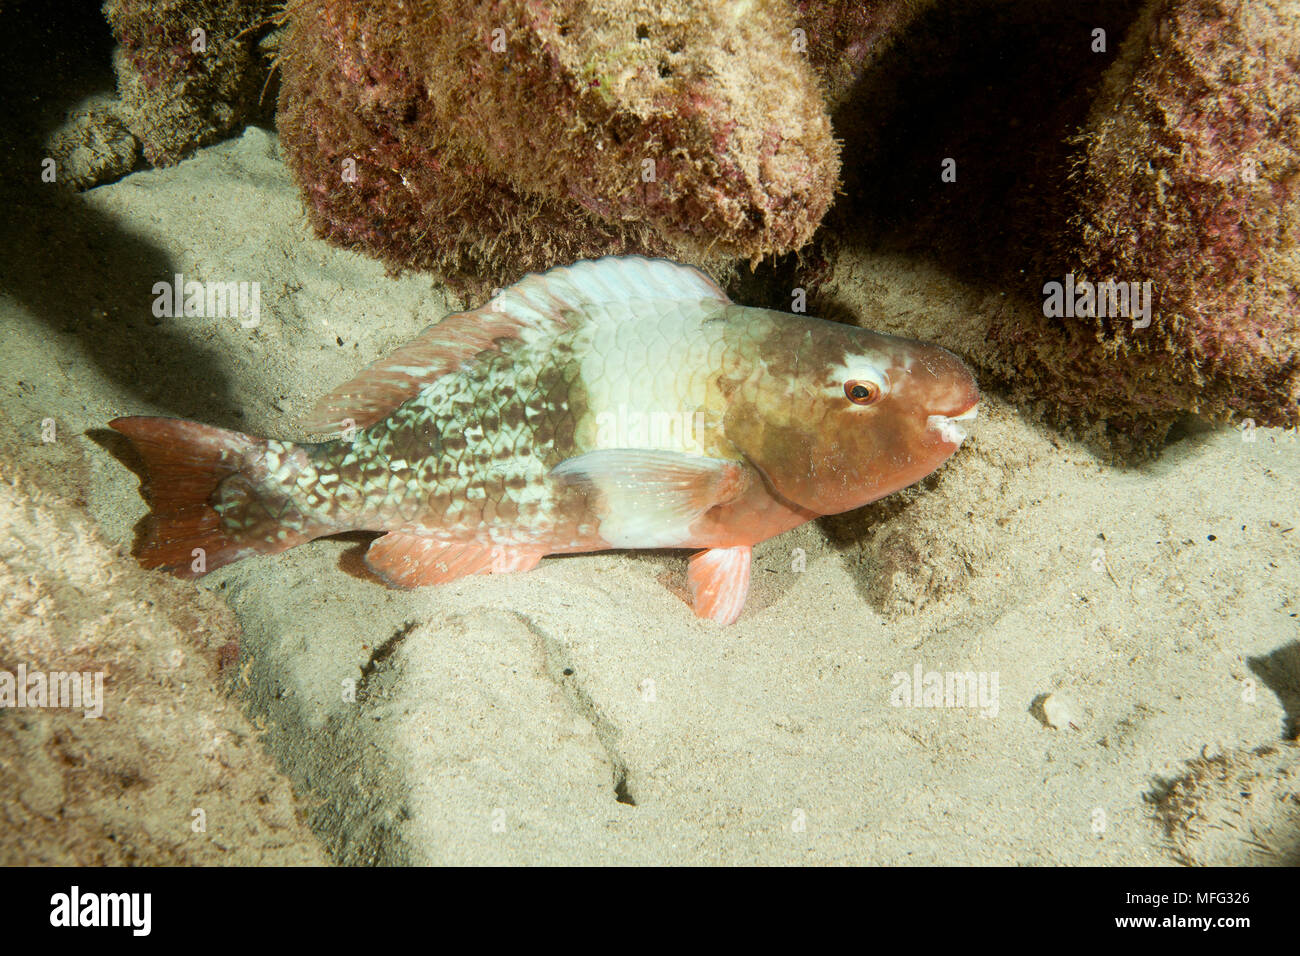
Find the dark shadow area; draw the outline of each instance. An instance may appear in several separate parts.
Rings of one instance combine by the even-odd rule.
[[[1102,0],[1073,4],[1045,3],[1040,0],[978,0],[956,4],[938,4],[914,21],[892,47],[865,73],[833,121],[844,142],[844,192],[827,220],[830,233],[868,235],[878,247],[936,261],[946,271],[966,281],[1003,285],[1039,297],[1042,275],[1060,272],[1062,244],[1072,209],[1068,176],[1082,154],[1074,138],[1086,120],[1101,83],[1142,3],[1133,0]],[[1095,29],[1105,30],[1105,52],[1092,52]],[[955,160],[955,182],[942,181],[944,160]]]
[[[60,124],[67,109],[89,93],[113,90],[111,63],[112,38],[97,4],[66,1],[47,5],[24,0],[10,20],[23,26],[8,31],[0,45],[0,61],[17,116],[0,142],[9,173],[0,184],[0,199],[7,210],[8,227],[0,238],[0,287],[46,324],[52,336],[73,336],[82,359],[141,401],[156,404],[166,414],[193,418],[237,428],[243,417],[216,360],[182,325],[187,320],[154,317],[154,283],[172,280],[177,269],[161,249],[143,237],[128,232],[67,187],[41,181],[42,142]],[[23,371],[8,362],[8,375],[19,378]]]
[[[1300,642],[1294,641],[1282,646],[1266,656],[1247,658],[1247,666],[1278,698],[1285,712],[1282,734],[1284,740],[1300,740]]]
[[[886,523],[902,514],[912,507],[919,493],[928,493],[937,488],[942,479],[942,471],[936,471],[908,489],[894,493],[860,508],[839,514],[824,516],[816,520],[826,534],[829,541],[837,551],[855,548]]]
[[[86,437],[102,448],[136,475],[140,479],[142,487],[148,483],[148,472],[144,461],[129,438],[122,433],[106,427],[89,429],[84,433]]]
[[[243,418],[218,359],[195,340],[184,318],[160,318],[153,316],[154,284],[172,281],[177,270],[162,249],[129,232],[61,186],[40,183],[37,161],[31,160],[18,167],[27,184],[0,188],[0,197],[10,214],[9,226],[0,237],[0,287],[46,324],[52,336],[73,336],[82,361],[96,366],[99,373],[141,402],[156,404],[164,414],[196,419],[226,427],[240,428]],[[22,370],[8,365],[8,374],[18,377]]]
[[[892,616],[895,595],[892,589],[895,571],[911,577],[931,560],[926,548],[915,532],[915,523],[894,520],[906,514],[922,495],[933,493],[943,481],[943,468],[914,485],[855,510],[816,519],[831,547],[847,569],[859,594],[867,605],[886,617]]]
[[[1188,413],[1176,421],[1170,428],[1165,441],[1166,446],[1171,446],[1178,443],[1185,443],[1192,447],[1203,447],[1219,430],[1219,426],[1193,413]]]
[[[403,641],[417,625],[418,621],[408,620],[389,637],[373,649],[367,663],[361,667],[361,686],[359,696],[364,695],[366,681],[375,671],[379,667],[393,655]]]
[[[97,0],[16,0],[6,5],[6,29],[0,32],[0,80],[4,85],[9,120],[0,129],[0,146],[9,161],[9,172],[20,179],[25,169],[14,164],[15,152],[33,152],[62,121],[68,109],[92,94],[116,91],[116,82],[112,65],[113,37]]]
[[[959,280],[1040,299],[1043,278],[1069,272],[1077,237],[1071,218],[1075,210],[1070,175],[1083,156],[1077,138],[1108,69],[1142,5],[1140,0],[1097,0],[1072,5],[1032,0],[973,0],[938,4],[915,19],[865,72],[831,120],[843,144],[843,188],[810,247],[762,264],[755,273],[743,266],[731,288],[742,302],[790,311],[789,290],[797,286],[809,289],[809,312],[835,319],[835,305],[816,296],[837,246],[863,241],[872,249],[931,262]],[[1093,30],[1105,30],[1105,52],[1092,52]],[[944,160],[955,160],[955,180],[943,182]]]
[[[340,570],[354,578],[376,584],[382,587],[389,587],[370,568],[365,559],[366,553],[372,542],[383,534],[383,532],[356,531],[327,536],[332,540],[350,542],[354,545],[341,552],[337,565]]]

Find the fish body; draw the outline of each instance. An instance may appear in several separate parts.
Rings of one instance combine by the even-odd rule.
[[[314,444],[268,440],[172,419],[124,417],[110,424],[131,438],[149,469],[153,524],[138,554],[144,564],[192,577],[252,554],[272,554],[320,536],[355,530],[384,531],[366,553],[369,566],[390,585],[408,587],[445,582],[468,574],[528,570],[549,554],[647,548],[694,548],[688,575],[696,613],[726,624],[736,620],[747,594],[752,546],[821,515],[848,511],[911,484],[933,471],[957,449],[980,398],[974,379],[958,357],[938,347],[812,318],[734,304],[714,282],[691,267],[637,257],[610,257],[530,275],[476,311],[449,316],[323,399],[305,427],[341,437]]]

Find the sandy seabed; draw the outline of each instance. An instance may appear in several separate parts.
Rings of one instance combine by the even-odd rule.
[[[90,798],[41,763],[82,718],[0,712],[0,759],[22,770],[0,794],[7,814],[84,821],[77,837],[45,858],[89,862],[108,829],[141,848],[134,860],[305,862],[324,852],[337,862],[1062,864],[1295,863],[1300,852],[1295,725],[1300,713],[1300,441],[1294,433],[1189,427],[1149,464],[1116,466],[991,394],[964,449],[922,485],[855,514],[819,521],[757,548],[753,592],[739,623],[726,629],[696,620],[683,602],[685,555],[616,553],[544,560],[538,570],[398,593],[354,573],[362,540],[331,538],[182,583],[136,568],[127,553],[146,505],[102,429],[115,415],[164,414],[279,438],[302,437],[298,422],[317,397],[461,303],[426,276],[387,277],[381,265],[312,238],[271,132],[253,129],[170,169],[141,172],[83,194],[50,198],[38,222],[12,230],[3,249],[2,514],[11,527],[0,563],[26,590],[5,598],[0,665],[35,658],[38,635],[59,633],[84,651],[92,620],[132,634],[132,613],[171,616],[114,646],[102,734],[135,740],[151,712],[122,698],[131,681],[152,682],[143,700],[219,714],[226,737],[199,720],[192,747],[148,761],[139,779],[111,775],[131,749],[86,746],[80,758],[110,781]],[[923,265],[847,247],[831,273],[835,296],[873,328],[933,339],[989,295]],[[261,323],[153,316],[153,285],[180,273],[188,279],[260,283]],[[970,672],[995,696],[969,706],[909,706],[902,688],[931,673]],[[167,640],[211,663],[180,680],[158,676]],[[274,814],[219,772],[237,743],[244,773],[264,782]],[[202,833],[191,826],[195,801],[215,806]],[[196,682],[230,690],[240,715],[221,694],[180,691]],[[167,799],[132,799],[133,788],[161,787]],[[5,844],[7,860],[32,859],[31,850]],[[72,831],[70,823],[46,827],[49,842]],[[40,773],[40,802],[22,795]]]

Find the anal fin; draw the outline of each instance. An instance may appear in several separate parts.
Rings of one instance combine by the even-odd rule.
[[[749,588],[752,550],[748,545],[729,548],[714,548],[694,554],[689,562],[688,579],[694,610],[697,616],[710,619],[725,626],[735,622],[743,608]]]
[[[390,586],[408,588],[445,583],[473,574],[502,573],[531,570],[540,562],[543,552],[476,542],[449,542],[402,532],[390,532],[372,542],[367,552],[366,561],[370,568]]]

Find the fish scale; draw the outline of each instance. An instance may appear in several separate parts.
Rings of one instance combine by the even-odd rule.
[[[341,527],[376,525],[435,533],[445,537],[484,536],[499,541],[523,512],[529,514],[533,525],[520,539],[529,540],[555,532],[541,492],[549,470],[573,449],[568,408],[572,385],[562,369],[544,368],[539,375],[518,375],[513,372],[525,358],[508,352],[461,375],[439,378],[391,416],[358,433],[354,440],[318,445],[313,456],[319,473],[332,473],[358,493],[344,501],[328,493],[312,519]],[[423,472],[409,466],[385,476],[379,463],[394,461],[426,463]]]
[[[306,425],[314,432],[344,433],[334,440],[310,444],[261,439],[190,422],[145,417],[116,419],[111,425],[131,438],[149,467],[152,516],[139,556],[144,564],[191,577],[254,554],[272,554],[320,536],[357,529],[383,532],[366,552],[369,566],[387,583],[407,587],[443,582],[469,574],[528,570],[546,554],[626,548],[704,548],[689,563],[687,579],[697,614],[725,624],[735,620],[747,594],[753,545],[816,517],[854,508],[921,479],[955,451],[979,400],[975,382],[958,358],[940,348],[814,319],[737,305],[703,273],[667,261],[624,257],[585,262],[526,277],[475,312],[449,316],[322,399]]]

